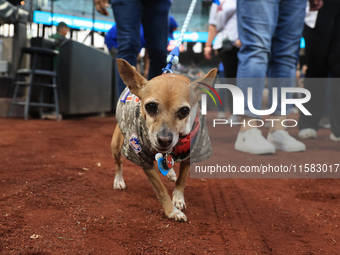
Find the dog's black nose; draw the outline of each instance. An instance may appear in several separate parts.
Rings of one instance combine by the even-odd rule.
[[[173,136],[172,132],[169,129],[165,128],[157,134],[157,140],[160,146],[165,147],[169,146],[172,142],[173,140]]]

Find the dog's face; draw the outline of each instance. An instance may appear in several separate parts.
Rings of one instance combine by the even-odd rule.
[[[152,148],[157,152],[165,153],[170,151],[177,143],[180,137],[190,134],[192,122],[191,119],[196,117],[197,103],[200,97],[200,90],[194,90],[198,92],[193,94],[193,88],[198,85],[197,81],[191,84],[189,79],[183,76],[174,74],[165,74],[154,78],[148,81],[142,76],[130,65],[125,60],[117,59],[117,66],[121,77],[132,93],[139,97],[141,101],[141,113],[146,122],[148,129],[148,134]],[[214,78],[216,74],[216,70],[212,69],[206,76],[210,78]]]

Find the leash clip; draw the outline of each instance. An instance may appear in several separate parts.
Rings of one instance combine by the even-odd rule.
[[[168,153],[163,156],[162,153],[158,153],[155,155],[155,159],[157,163],[159,170],[162,174],[164,176],[166,176],[170,170],[173,166],[174,165],[174,161],[170,153]]]
[[[177,64],[179,61],[179,47],[175,47],[170,53],[167,57],[167,63],[166,67],[162,69],[163,73],[173,73],[172,69],[171,69],[173,64]]]

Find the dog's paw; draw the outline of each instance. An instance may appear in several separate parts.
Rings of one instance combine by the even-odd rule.
[[[175,171],[174,172],[173,168],[171,168],[166,176],[167,176],[168,180],[171,182],[176,182],[177,178]]]
[[[114,189],[122,190],[126,188],[126,185],[122,176],[116,175],[114,180],[114,184],[113,185]]]
[[[176,208],[174,207],[172,212],[168,215],[168,218],[173,219],[176,221],[186,222],[187,220],[187,218],[185,214]]]
[[[185,200],[184,199],[184,195],[179,191],[175,189],[173,192],[173,196],[172,200],[173,204],[177,209],[182,210],[186,208]]]

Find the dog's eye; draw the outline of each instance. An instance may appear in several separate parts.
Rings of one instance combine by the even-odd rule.
[[[147,112],[148,113],[152,115],[156,114],[158,110],[158,105],[156,103],[150,102],[152,103],[149,103],[145,105],[145,109]]]
[[[182,109],[181,107],[177,113],[177,116],[181,119],[183,119],[189,115],[190,111],[191,110],[187,107],[182,107]]]

